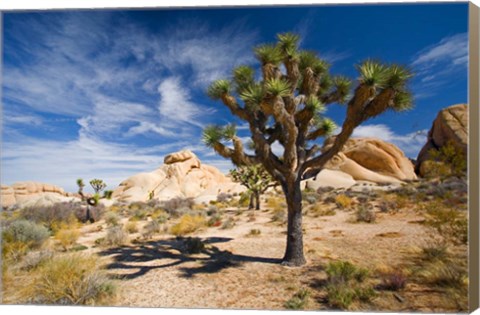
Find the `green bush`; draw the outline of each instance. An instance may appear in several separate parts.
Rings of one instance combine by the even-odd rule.
[[[4,245],[10,243],[23,243],[30,249],[34,248],[38,248],[49,238],[50,234],[47,228],[39,224],[26,220],[17,220],[10,223],[3,232],[3,239]]]

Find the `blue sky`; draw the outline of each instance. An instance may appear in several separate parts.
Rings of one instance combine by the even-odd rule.
[[[408,156],[415,157],[425,141],[425,135],[440,108],[467,101],[468,30],[468,3],[437,4],[373,5],[327,5],[292,7],[265,7],[226,9],[97,10],[5,13],[3,17],[2,126],[1,180],[4,185],[28,179],[59,185],[69,191],[75,191],[75,179],[103,178],[112,190],[124,179],[138,172],[150,171],[160,166],[166,154],[186,148],[192,149],[203,162],[227,171],[232,165],[208,149],[200,141],[202,127],[212,123],[228,123],[232,119],[227,109],[205,97],[205,89],[213,80],[229,76],[233,67],[242,64],[258,67],[250,49],[257,44],[274,41],[278,32],[294,31],[302,36],[301,48],[315,50],[332,64],[331,73],[357,78],[355,65],[368,58],[409,65],[416,74],[410,87],[415,97],[415,109],[400,114],[388,113],[357,128],[354,136],[375,136],[398,145]],[[332,104],[325,114],[341,125],[346,108]],[[248,138],[248,133],[239,123],[240,135]]]

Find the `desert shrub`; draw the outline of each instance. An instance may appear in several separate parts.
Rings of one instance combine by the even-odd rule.
[[[238,207],[247,207],[249,206],[251,193],[249,191],[245,191],[240,194],[240,197],[238,201]]]
[[[448,247],[446,243],[442,241],[433,238],[428,241],[421,248],[422,252],[421,253],[424,260],[428,261],[443,260],[447,258],[448,256]]]
[[[251,229],[248,234],[248,236],[259,236],[261,234],[261,230],[259,229]]]
[[[332,262],[328,264],[326,268],[326,272],[328,276],[329,283],[346,283],[355,280],[358,282],[362,282],[365,280],[369,273],[367,269],[357,267],[348,261],[339,261],[335,262]]]
[[[55,235],[55,238],[65,251],[72,247],[76,242],[78,239],[80,235],[79,231],[75,229],[71,230],[72,229],[61,229],[63,230],[59,230]]]
[[[231,194],[225,193],[221,192],[223,193],[218,194],[217,197],[217,202],[223,203],[227,203],[230,202],[233,196]]]
[[[351,198],[344,194],[340,194],[335,197],[335,202],[337,206],[341,209],[345,209],[350,207],[351,206],[353,202]]]
[[[302,192],[302,200],[303,200],[309,204],[314,204],[317,202],[321,199],[321,195],[320,195],[316,192],[310,190],[306,190]]]
[[[98,204],[95,206],[91,206],[89,205],[88,207],[79,203],[78,202],[78,207],[75,208],[75,216],[77,220],[83,223],[86,223],[87,221],[94,222],[99,221],[102,217],[105,210],[105,208],[102,204]],[[113,206],[110,208],[112,209],[115,207]]]
[[[2,234],[2,257],[9,259],[18,260],[30,250],[41,247],[50,235],[48,229],[43,226],[30,221],[20,219],[22,220],[16,220],[10,223],[4,230]]]
[[[456,263],[451,261],[445,260],[447,261],[437,261],[426,266],[420,275],[424,282],[430,285],[447,288],[460,289],[466,286],[467,274],[466,270],[461,267]]]
[[[426,218],[425,224],[434,230],[448,242],[455,244],[466,244],[468,241],[468,219],[465,213],[454,208],[448,207],[439,201],[428,202],[420,204],[418,208],[420,212],[424,214]]]
[[[37,207],[33,207],[23,208],[20,212],[20,217],[33,222],[40,223],[44,225],[50,230],[54,232],[58,230],[63,227],[70,226],[74,225],[77,221],[76,217],[76,213],[81,206],[81,203],[66,202],[61,203],[57,203],[51,206]]]
[[[371,223],[375,222],[376,218],[376,216],[375,211],[371,208],[364,205],[360,205],[357,210],[356,214],[356,218],[357,222],[362,222]]]
[[[379,287],[385,290],[396,291],[400,290],[405,288],[407,280],[406,276],[402,270],[395,270],[386,273],[382,273],[381,276],[381,281],[382,281]]]
[[[128,240],[128,236],[121,226],[113,226],[109,228],[108,228],[105,236],[101,242],[101,245],[110,246],[119,246],[125,244]]]
[[[160,223],[164,223],[168,220],[170,216],[169,215],[165,210],[158,208],[152,212],[150,216],[152,220],[154,220]]]
[[[107,225],[110,226],[118,226],[120,222],[120,218],[119,215],[113,212],[107,212],[104,217],[104,219]]]
[[[127,222],[125,226],[125,230],[130,234],[137,233],[139,231],[137,222],[133,221],[129,221],[131,222]]]
[[[207,226],[212,227],[217,227],[222,225],[222,219],[220,215],[216,214],[215,214],[208,220],[207,225]]]
[[[44,250],[32,251],[26,254],[21,263],[20,265],[20,269],[28,271],[36,268],[45,262],[53,258],[54,254],[53,250],[45,249]]]
[[[332,307],[342,309],[348,309],[354,301],[367,302],[376,294],[372,288],[362,284],[369,274],[367,269],[357,267],[348,261],[338,261],[329,263],[325,269],[328,277],[326,287],[328,304]]]
[[[150,221],[143,227],[142,232],[142,236],[145,238],[150,238],[154,235],[160,232],[160,223],[157,221],[153,220],[151,221]]]
[[[182,246],[183,252],[190,254],[194,254],[202,252],[205,248],[205,244],[200,238],[196,237],[192,238],[193,237],[189,237],[185,239],[184,238]]]
[[[450,176],[465,177],[467,170],[467,158],[461,149],[456,147],[452,141],[450,141],[438,149],[431,149],[428,153],[431,160],[423,165],[425,177],[436,177],[445,178]]]
[[[231,217],[228,218],[228,219],[224,221],[221,227],[221,229],[232,229],[235,225],[235,220]]]
[[[147,215],[149,214],[147,210],[143,208],[139,209],[137,209],[133,211],[132,215],[129,220],[132,221],[137,221],[146,219]]]
[[[36,269],[32,276],[30,285],[26,287],[23,293],[24,299],[26,303],[45,304],[76,305],[94,305],[105,304],[116,294],[116,287],[101,268],[99,261],[95,256],[89,256],[77,254],[71,254],[51,258]]]
[[[332,216],[336,214],[336,213],[335,209],[331,208],[328,207],[328,206],[318,203],[316,203],[309,208],[309,212],[311,212],[315,217],[322,216]]]
[[[178,236],[188,234],[193,232],[206,225],[205,218],[201,216],[197,215],[193,215],[187,214],[181,217],[179,222],[171,227],[171,233]]]
[[[191,210],[194,204],[194,202],[193,198],[186,198],[176,197],[178,198],[173,198],[167,201],[160,202],[160,206],[167,212],[171,215],[175,217],[179,217],[185,214],[185,209],[187,209]],[[177,209],[181,209],[182,207],[184,211],[177,211]]]
[[[355,290],[344,286],[333,285],[329,285],[327,288],[327,294],[328,304],[332,307],[338,309],[348,309],[354,300],[355,298]]]
[[[292,298],[285,302],[285,308],[293,310],[305,309],[304,308],[308,303],[310,295],[310,291],[306,289],[301,289],[295,293]]]

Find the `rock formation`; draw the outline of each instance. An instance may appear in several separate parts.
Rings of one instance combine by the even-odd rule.
[[[137,174],[123,181],[113,192],[112,198],[121,201],[146,201],[150,199],[166,200],[177,197],[188,198],[195,198],[197,202],[206,202],[216,199],[219,193],[238,193],[245,189],[238,184],[233,182],[216,168],[202,163],[195,154],[188,150],[185,150],[167,155],[164,159],[164,165],[152,172]]]
[[[67,201],[71,200],[62,188],[54,185],[30,181],[23,182],[19,182],[15,183],[11,186],[1,185],[1,207],[8,207],[15,204],[22,207],[40,204],[43,205],[48,205],[57,202]]]
[[[428,134],[427,142],[421,150],[417,158],[415,170],[420,176],[425,176],[422,166],[430,160],[430,150],[436,150],[449,143],[453,144],[455,148],[467,156],[468,138],[468,108],[466,104],[458,104],[443,109],[438,113]]]
[[[397,146],[379,139],[371,138],[351,138],[346,143],[342,151],[333,158],[326,164],[325,168],[331,170],[340,171],[349,175],[356,180],[362,180],[380,183],[398,183],[405,180],[414,180],[417,178],[414,170],[414,166],[411,162]],[[333,144],[334,137],[330,137],[325,141],[323,151]]]

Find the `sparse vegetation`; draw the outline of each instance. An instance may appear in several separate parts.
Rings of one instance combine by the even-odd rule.
[[[194,215],[186,214],[181,217],[179,222],[176,224],[172,226],[170,230],[171,234],[178,236],[189,234],[194,232],[202,227],[206,225],[206,221],[204,217],[198,215]]]
[[[376,294],[373,288],[363,283],[369,274],[367,269],[357,267],[348,261],[337,261],[328,264],[325,270],[328,276],[327,293],[328,304],[332,307],[340,309],[348,309],[352,303],[356,301],[365,302],[369,302]]]
[[[294,294],[292,298],[285,302],[285,308],[293,310],[300,310],[305,308],[305,307],[308,303],[310,295],[310,291],[306,289],[300,289],[299,291]]]
[[[73,305],[105,305],[113,300],[116,293],[116,285],[110,280],[102,269],[99,260],[94,256],[89,256],[78,254],[69,254],[48,259],[31,272],[31,283],[22,290],[23,299],[25,303],[48,304]]]
[[[351,198],[344,194],[340,194],[335,197],[335,202],[337,206],[341,209],[347,209],[352,205],[353,201]]]
[[[107,232],[105,238],[101,240],[101,245],[108,246],[120,246],[125,244],[128,240],[128,236],[121,226],[113,226],[109,228],[108,227]]]
[[[376,216],[375,212],[373,208],[365,205],[359,205],[359,206],[356,212],[356,218],[357,222],[362,222],[371,223],[375,222],[376,218]]]
[[[63,229],[59,231],[55,234],[55,238],[65,251],[66,251],[71,248],[75,244],[78,239],[80,235],[79,231],[76,229]]]

